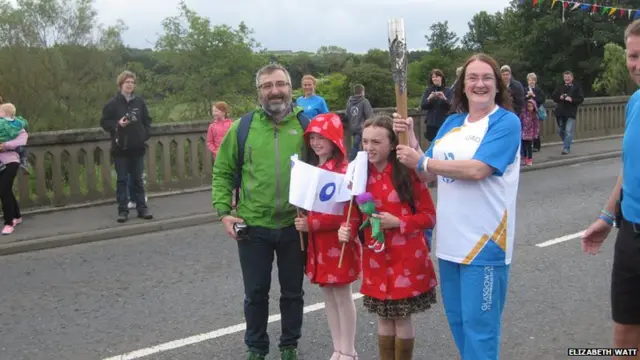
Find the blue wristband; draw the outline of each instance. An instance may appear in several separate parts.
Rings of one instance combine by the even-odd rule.
[[[610,218],[610,219],[614,219],[614,218],[613,214],[612,214],[606,210],[601,210],[601,214],[602,214]]]
[[[599,219],[601,219],[607,223],[608,225],[613,226],[614,224],[614,220],[609,217],[603,214],[602,213],[599,217]]]
[[[423,172],[423,164],[425,160],[426,156],[425,154],[422,154],[420,158],[419,162],[417,166],[417,171],[419,172]]]

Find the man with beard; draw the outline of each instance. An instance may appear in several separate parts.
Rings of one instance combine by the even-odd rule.
[[[288,201],[291,165],[290,156],[302,153],[304,130],[298,117],[303,110],[292,102],[292,91],[290,75],[284,67],[271,63],[259,70],[256,75],[256,84],[260,105],[258,109],[242,118],[249,120],[248,135],[242,125],[245,120],[235,121],[230,127],[220,146],[213,170],[212,201],[229,237],[237,241],[245,292],[244,311],[246,324],[245,341],[249,351],[248,360],[264,360],[269,351],[269,339],[267,328],[272,267],[275,253],[277,257],[278,275],[281,291],[280,303],[282,333],[279,344],[282,360],[297,360],[297,344],[301,334],[303,314],[303,291],[302,287],[305,256],[300,247],[299,235],[294,226],[297,210]],[[239,185],[239,200],[237,204],[237,216],[231,215],[232,190]],[[244,152],[239,151],[239,138],[245,135]],[[236,175],[240,175],[240,184],[235,181]]]

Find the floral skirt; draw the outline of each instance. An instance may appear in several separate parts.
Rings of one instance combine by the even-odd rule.
[[[393,319],[404,318],[416,313],[423,312],[431,308],[431,305],[436,303],[436,289],[435,287],[430,290],[415,297],[395,300],[381,300],[364,295],[363,300],[363,305],[369,312],[377,315],[382,318],[389,319]]]

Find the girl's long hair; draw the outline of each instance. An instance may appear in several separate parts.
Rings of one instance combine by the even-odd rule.
[[[364,122],[363,128],[374,127],[380,127],[386,129],[388,134],[392,149],[387,160],[392,164],[392,183],[402,202],[413,204],[413,194],[412,171],[397,160],[396,152],[396,148],[399,143],[396,133],[393,130],[393,119],[387,115],[382,114],[378,114]]]

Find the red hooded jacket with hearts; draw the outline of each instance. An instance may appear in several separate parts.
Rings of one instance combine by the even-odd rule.
[[[424,230],[433,228],[436,221],[435,207],[426,184],[420,180],[415,172],[410,172],[413,185],[413,199],[415,206],[415,214],[409,203],[402,201],[392,182],[393,164],[389,163],[384,169],[379,170],[369,162],[369,175],[366,190],[373,195],[377,213],[387,212],[397,217],[400,221],[400,227],[383,229],[385,240],[385,249],[379,254],[363,245],[362,262],[362,285],[360,290],[362,294],[382,301],[404,299],[415,297],[436,287],[438,283],[424,235]],[[366,244],[371,240],[371,227],[367,227],[363,230]],[[350,222],[352,234],[356,233],[360,223],[354,224]],[[358,218],[363,216],[358,209]]]
[[[307,214],[309,233],[309,239],[307,257],[306,272],[311,282],[316,284],[337,286],[351,283],[359,278],[361,271],[361,264],[360,260],[361,248],[360,242],[356,239],[346,244],[341,267],[338,267],[342,246],[339,242],[337,233],[342,223],[346,221],[349,203],[345,204],[344,215],[333,215],[311,212]],[[344,145],[344,132],[342,122],[339,116],[335,113],[319,114],[312,119],[305,133],[305,141],[309,151],[313,152],[309,145],[310,134],[315,133],[319,134],[331,141],[338,151],[338,155],[328,160],[319,167],[325,170],[346,174],[348,162]],[[359,221],[356,211],[352,211],[351,222],[355,223]],[[353,207],[357,207],[354,202]]]

